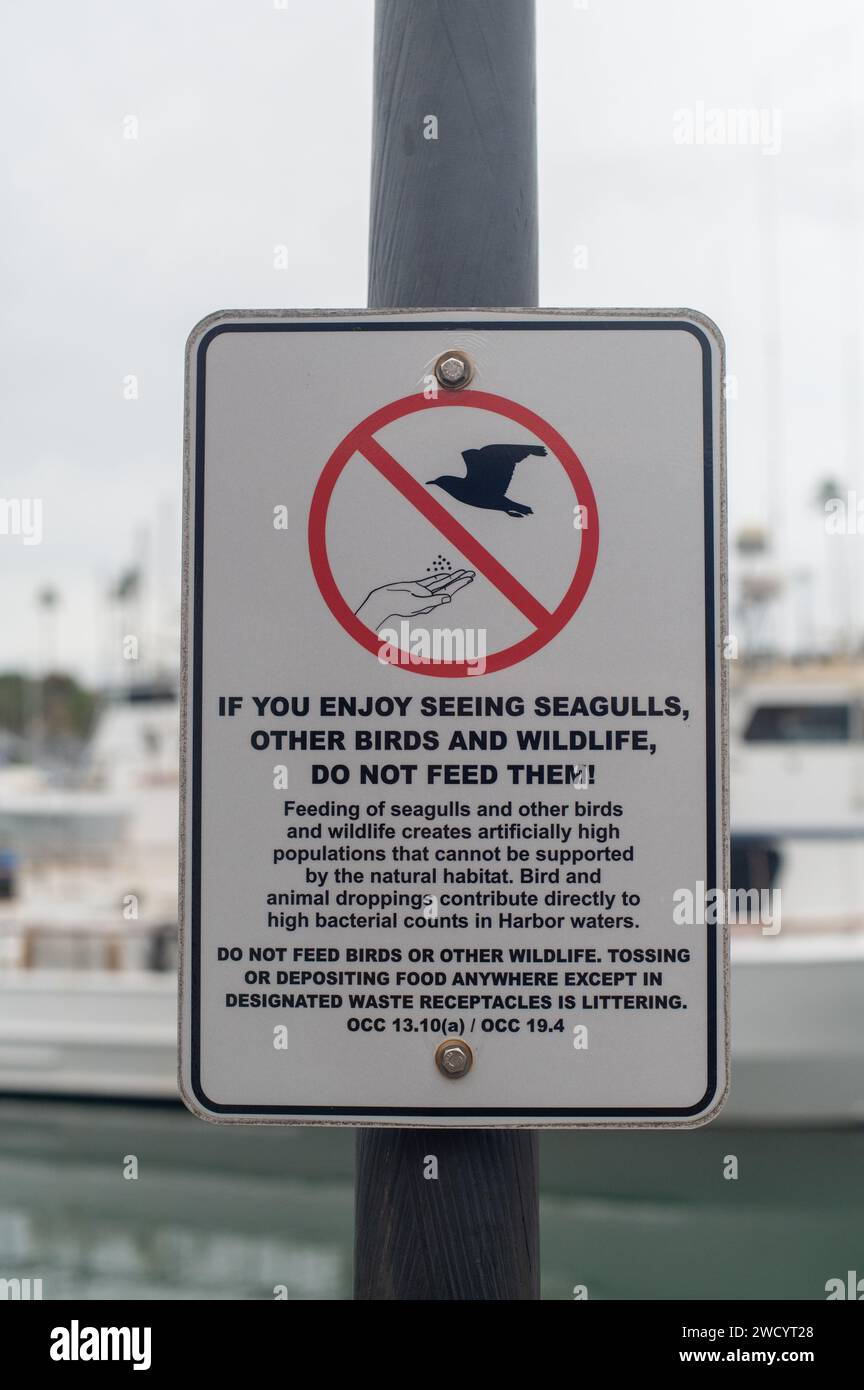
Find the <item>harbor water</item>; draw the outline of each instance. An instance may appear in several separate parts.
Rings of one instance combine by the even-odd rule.
[[[212,1126],[196,1120],[178,1105],[128,1105],[13,1099],[0,1102],[0,1278],[38,1281],[42,1299],[343,1300],[351,1297],[353,1132],[336,1129]],[[827,1283],[864,1269],[864,1130],[850,1129],[733,1129],[710,1126],[680,1133],[547,1133],[542,1138],[542,1296],[548,1300],[825,1300]]]

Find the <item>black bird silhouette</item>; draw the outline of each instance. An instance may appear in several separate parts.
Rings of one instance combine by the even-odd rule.
[[[533,514],[530,507],[511,500],[505,495],[511,481],[516,464],[530,455],[546,456],[547,451],[542,445],[489,445],[479,449],[468,449],[461,454],[466,466],[466,477],[444,475],[429,481],[428,485],[437,485],[457,500],[471,506],[501,511],[518,518]]]

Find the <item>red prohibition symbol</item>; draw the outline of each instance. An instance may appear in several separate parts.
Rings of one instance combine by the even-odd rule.
[[[415,394],[393,402],[372,413],[347,434],[328,459],[317,484],[310,507],[308,533],[312,569],[325,602],[343,629],[377,659],[382,649],[381,638],[356,616],[334,579],[327,551],[326,528],[330,499],[343,470],[355,454],[360,454],[426,519],[531,622],[534,630],[511,646],[485,656],[485,674],[505,669],[536,653],[563,629],[580,606],[593,576],[599,544],[599,524],[595,497],[582,463],[565,439],[544,419],[522,405],[495,394],[470,390],[457,393],[440,392],[434,399]],[[375,433],[393,421],[421,410],[478,409],[499,415],[528,429],[560,463],[572,484],[576,503],[584,509],[585,520],[575,572],[559,605],[551,612],[380,444]],[[467,663],[412,658],[411,666],[398,667],[419,675],[450,678],[477,677]]]

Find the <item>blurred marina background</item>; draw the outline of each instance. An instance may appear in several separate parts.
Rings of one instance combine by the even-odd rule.
[[[39,542],[7,523],[0,553],[0,1276],[42,1278],[45,1297],[190,1298],[344,1298],[350,1295],[352,1135],[332,1130],[217,1130],[192,1119],[175,1099],[179,568],[183,341],[194,322],[219,306],[351,306],[364,303],[372,2],[336,0],[316,8],[221,1],[49,4],[6,7],[1,101],[17,212],[0,233],[7,267],[3,497],[40,500]],[[715,317],[728,339],[733,888],[781,889],[783,930],[733,929],[732,1096],[718,1124],[691,1134],[550,1134],[543,1142],[544,1297],[567,1298],[582,1283],[598,1298],[824,1298],[825,1281],[864,1264],[864,559],[864,406],[861,389],[863,12],[851,0],[732,2],[712,12],[675,0],[644,8],[635,0],[538,0],[542,303],[561,305],[692,305]],[[708,107],[779,112],[763,145],[681,144],[681,113]],[[138,1180],[123,1179],[125,1155],[139,1161]],[[739,1162],[737,1181],[722,1176],[729,1155]]]

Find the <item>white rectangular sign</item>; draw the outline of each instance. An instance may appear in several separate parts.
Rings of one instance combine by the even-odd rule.
[[[181,1083],[187,1105],[209,1119],[395,1126],[684,1126],[706,1121],[721,1107],[727,1076],[727,943],[717,896],[727,885],[723,646],[725,567],[722,338],[710,320],[689,311],[466,311],[223,314],[204,320],[189,338],[187,378]]]

